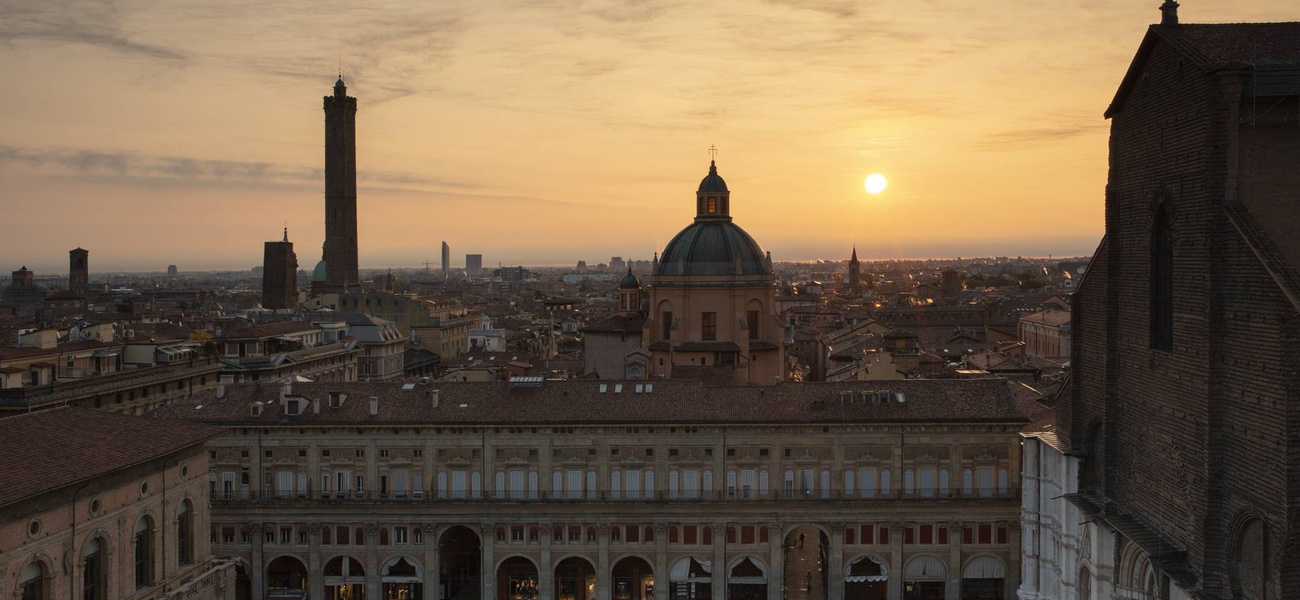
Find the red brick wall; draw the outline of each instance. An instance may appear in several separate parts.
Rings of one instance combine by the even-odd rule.
[[[1106,213],[1107,238],[1075,299],[1074,403],[1060,410],[1062,431],[1069,431],[1074,447],[1086,447],[1092,424],[1104,422],[1105,445],[1092,459],[1102,466],[1100,489],[1124,511],[1130,511],[1188,549],[1189,563],[1204,576],[1206,587],[1228,589],[1231,526],[1248,510],[1265,518],[1274,558],[1272,582],[1281,580],[1280,558],[1300,552],[1295,541],[1286,541],[1287,437],[1300,438],[1300,427],[1287,425],[1287,406],[1296,404],[1294,359],[1287,352],[1287,327],[1297,314],[1268,273],[1227,220],[1221,203],[1239,191],[1247,208],[1253,198],[1296,197],[1295,158],[1289,176],[1250,177],[1250,185],[1235,186],[1236,167],[1246,175],[1253,165],[1232,158],[1269,155],[1274,145],[1293,153],[1300,130],[1292,126],[1287,134],[1239,134],[1239,85],[1207,74],[1163,44],[1156,44],[1122,109],[1113,115]],[[1149,238],[1156,200],[1163,195],[1172,203],[1174,252],[1174,346],[1172,354],[1149,349]],[[1286,597],[1300,597],[1300,589],[1287,588]],[[1268,597],[1283,597],[1281,586]],[[1300,463],[1289,473],[1300,474]]]

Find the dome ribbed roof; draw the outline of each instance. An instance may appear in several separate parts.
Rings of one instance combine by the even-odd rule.
[[[702,275],[757,275],[770,274],[765,255],[762,249],[752,237],[740,227],[729,221],[699,221],[690,225],[677,234],[665,247],[655,274],[659,276]]]
[[[626,274],[620,282],[619,287],[621,289],[639,289],[641,286],[641,282],[632,272],[630,267],[629,267]]]
[[[317,264],[314,269],[312,277],[312,282],[325,282],[327,278],[327,271],[325,259],[321,259]]]

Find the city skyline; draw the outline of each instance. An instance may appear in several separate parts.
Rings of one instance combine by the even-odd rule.
[[[393,2],[379,8],[288,4],[251,11],[238,7],[43,4],[10,11],[0,29],[0,65],[16,84],[1,106],[0,172],[8,182],[9,216],[25,225],[0,239],[0,255],[41,272],[65,269],[64,252],[78,245],[92,251],[91,271],[248,268],[286,222],[305,266],[319,261],[324,184],[320,102],[340,69],[357,99],[359,246],[362,268],[409,267],[436,260],[440,241],[484,255],[488,263],[554,265],[613,256],[648,258],[671,238],[691,211],[693,188],[707,168],[707,146],[717,144],[719,169],[735,190],[733,215],[780,261],[843,259],[854,244],[864,259],[1001,255],[1089,255],[1101,237],[1108,123],[1101,115],[1132,55],[1131,44],[1156,17],[1153,5],[1117,1],[1033,7],[932,2],[922,9],[878,3],[773,2],[754,5],[680,3],[438,6]],[[1265,21],[1287,18],[1279,6],[1262,2],[1188,2],[1184,22]],[[865,194],[862,179],[874,171],[887,175],[890,187],[878,197]],[[224,31],[219,43],[199,34],[212,27]]]

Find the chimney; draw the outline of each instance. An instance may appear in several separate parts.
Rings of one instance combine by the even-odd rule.
[[[1162,26],[1176,26],[1179,24],[1177,10],[1179,6],[1178,2],[1171,0],[1167,0],[1159,7],[1162,14],[1161,23]]]
[[[224,381],[218,381],[216,387],[216,399],[224,399],[226,390],[226,385]]]
[[[378,407],[379,401],[377,396],[370,397],[369,412],[370,416],[377,416],[378,412]]]
[[[316,398],[312,400],[313,406],[313,414],[320,414],[320,398]]]
[[[292,387],[291,378],[287,378],[282,384],[280,392],[280,403],[283,407],[288,396],[292,395]]]
[[[437,408],[439,405],[439,390],[433,389],[434,390],[429,390],[428,394],[433,408]]]

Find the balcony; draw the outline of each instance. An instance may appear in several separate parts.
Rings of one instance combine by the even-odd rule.
[[[290,493],[240,491],[211,494],[214,508],[239,508],[253,505],[310,506],[348,504],[442,504],[467,503],[519,504],[654,503],[662,505],[686,505],[723,502],[741,505],[758,504],[795,504],[816,502],[844,504],[851,503],[885,503],[904,502],[1002,504],[1019,502],[1020,491],[1017,487],[1004,490],[975,488],[971,490],[894,492],[864,496],[856,490],[847,493],[839,488],[826,493],[796,491],[788,493],[783,491],[754,492],[728,491],[697,492],[692,495],[685,492],[655,491],[651,497],[641,493],[630,498],[626,491],[619,493],[601,490],[590,495],[585,492],[579,497],[573,497],[567,492],[559,494],[541,491],[534,494],[512,495],[507,492],[499,497],[494,491],[475,493],[468,491],[440,494],[434,490],[400,492],[367,490]]]

